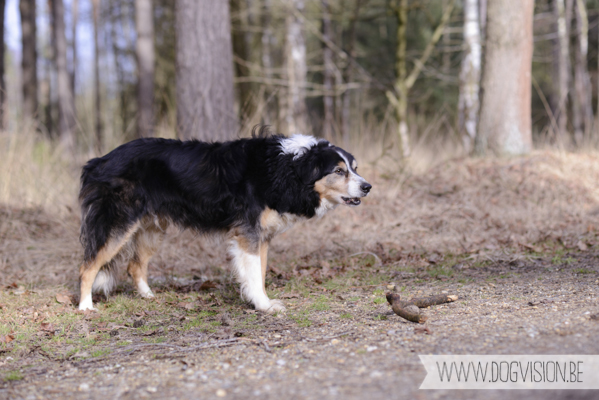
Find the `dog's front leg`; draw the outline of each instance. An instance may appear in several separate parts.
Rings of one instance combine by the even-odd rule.
[[[285,308],[279,300],[270,300],[266,294],[264,286],[263,270],[265,273],[267,247],[264,247],[260,244],[252,245],[248,239],[242,236],[235,236],[230,243],[229,251],[233,259],[233,266],[240,284],[242,297],[253,304],[256,309],[270,313],[285,311]],[[262,261],[262,255],[264,255],[264,261]]]

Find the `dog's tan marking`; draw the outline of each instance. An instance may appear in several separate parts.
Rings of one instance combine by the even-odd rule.
[[[352,164],[351,166],[354,171],[356,170],[358,166],[357,167],[357,162],[354,158],[354,160],[352,160]]]
[[[302,217],[286,213],[282,214],[266,206],[260,217],[260,226],[261,234],[260,232],[261,241],[269,241],[276,235],[290,228],[294,224],[302,219]]]
[[[343,195],[347,193],[348,185],[346,176],[341,176],[337,174],[333,173],[325,176],[319,180],[315,182],[314,187],[315,191],[319,193],[321,199],[326,199],[335,203],[339,202],[338,198]],[[345,166],[345,163],[341,162],[339,163]]]
[[[260,259],[261,263],[262,283],[262,288],[265,295],[266,295],[265,284],[265,279],[267,267],[267,259],[269,243],[268,241],[265,241],[260,243]]]
[[[149,288],[147,280],[148,270],[148,262],[157,250],[166,225],[163,221],[153,221],[147,221],[147,224],[138,231],[133,238],[134,254],[128,265],[127,271],[136,285],[139,293],[143,297],[152,297],[153,295]]]
[[[140,226],[139,222],[135,224],[119,238],[110,238],[107,242],[98,252],[95,258],[88,263],[82,264],[80,268],[80,301],[91,297],[92,287],[95,279],[102,266],[109,262],[118,254],[121,249],[131,238],[139,228]]]

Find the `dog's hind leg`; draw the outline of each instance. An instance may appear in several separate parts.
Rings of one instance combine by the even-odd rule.
[[[79,310],[83,310],[94,309],[92,298],[92,288],[100,270],[104,265],[110,263],[113,258],[117,255],[122,248],[131,238],[139,228],[139,223],[135,223],[125,232],[116,236],[109,238],[107,242],[103,245],[92,259],[82,264],[80,268],[80,299]]]
[[[162,230],[154,224],[150,224],[142,227],[135,235],[133,239],[134,249],[134,254],[128,265],[127,271],[136,285],[140,297],[149,298],[155,297],[149,286],[147,281],[148,263],[153,254],[156,252],[160,240],[164,234]]]
[[[285,308],[281,302],[277,300],[270,300],[266,294],[264,286],[264,280],[266,269],[266,260],[267,246],[262,246],[258,244],[253,245],[249,239],[243,236],[235,236],[230,240],[229,252],[233,258],[233,266],[237,275],[241,288],[242,297],[252,303],[257,310],[265,311],[271,313],[285,311]]]

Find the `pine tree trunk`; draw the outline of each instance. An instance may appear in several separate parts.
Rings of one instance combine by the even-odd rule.
[[[55,65],[57,76],[57,87],[59,118],[58,124],[59,132],[59,139],[62,146],[66,149],[73,151],[75,143],[75,136],[76,118],[73,94],[71,90],[71,81],[67,65],[67,45],[65,31],[63,0],[51,0],[53,22],[54,40],[54,49]]]
[[[304,10],[304,0],[291,0],[290,3],[294,10],[290,10],[286,19],[286,53],[285,51],[287,77],[289,85],[286,108],[286,122],[288,134],[303,133],[307,133],[308,129],[307,120],[307,112],[305,100],[305,91],[307,75],[306,48],[304,33],[304,23],[302,19],[297,16],[295,12],[302,14]]]
[[[95,145],[96,151],[100,154],[102,153],[103,143],[103,129],[102,118],[100,85],[99,60],[100,55],[98,35],[99,31],[99,0],[92,0],[94,48],[94,100],[95,132]]]
[[[572,113],[573,111],[574,139],[578,146],[582,145],[586,133],[590,133],[593,121],[592,95],[591,84],[587,65],[588,45],[588,19],[586,7],[583,0],[576,0],[575,6],[576,24],[576,44],[574,47],[575,57],[574,80],[574,95]]]
[[[238,124],[234,106],[233,68],[231,34],[229,14],[229,5],[227,1],[198,0],[178,0],[176,4],[177,46],[177,119],[179,137],[186,139],[194,138],[204,140],[225,140],[234,138],[237,134]]]
[[[4,64],[5,66],[4,52],[5,54],[4,32],[5,20],[5,6],[6,0],[0,0],[0,130],[5,129],[6,123],[5,119],[6,99],[5,69]]]
[[[481,43],[480,39],[479,8],[478,0],[465,0],[464,5],[464,12],[465,16],[464,27],[464,34],[465,52],[461,67],[460,78],[458,111],[459,115],[458,118],[459,126],[463,139],[464,149],[469,153],[472,149],[476,135],[479,106],[479,97],[481,66]]]
[[[37,43],[36,36],[36,0],[20,0],[19,6],[21,19],[22,43],[22,71],[21,75],[23,92],[22,107],[22,113],[24,121],[37,121],[38,115],[38,105],[37,92],[38,88],[37,79],[37,52],[36,47]]]
[[[152,0],[135,0],[135,18],[137,36],[136,47],[138,74],[137,93],[137,103],[138,107],[137,120],[137,137],[149,137],[153,136],[154,119],[154,64],[155,60],[154,47],[154,37],[153,14]]]
[[[323,75],[323,84],[325,92],[323,99],[324,116],[323,127],[323,136],[330,140],[333,138],[334,126],[334,110],[333,87],[335,68],[332,49],[328,46],[326,42],[332,42],[333,38],[333,30],[332,26],[330,5],[328,0],[322,0],[322,32],[323,36],[326,40],[323,44],[323,62],[324,66]]]
[[[480,119],[478,133],[475,144],[475,151],[483,156],[489,149],[499,154],[520,154],[529,152],[532,146],[531,123],[531,76],[533,41],[532,22],[533,18],[534,0],[523,0],[516,2],[509,0],[495,0],[488,3],[488,14],[484,70],[481,84],[482,93]]]

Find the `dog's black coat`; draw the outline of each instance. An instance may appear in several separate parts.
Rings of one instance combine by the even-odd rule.
[[[342,159],[340,151],[351,163],[353,156],[323,140],[300,157],[282,152],[280,141],[285,137],[275,135],[220,143],[210,143],[150,138],[134,140],[117,148],[103,157],[90,160],[82,170],[80,200],[82,207],[81,241],[85,249],[85,261],[92,260],[111,237],[123,232],[146,215],[161,217],[183,228],[190,228],[202,233],[225,231],[240,226],[249,236],[259,234],[259,216],[266,206],[281,213],[290,213],[309,218],[313,217],[320,202],[319,194],[314,190],[314,183],[332,170]]]

